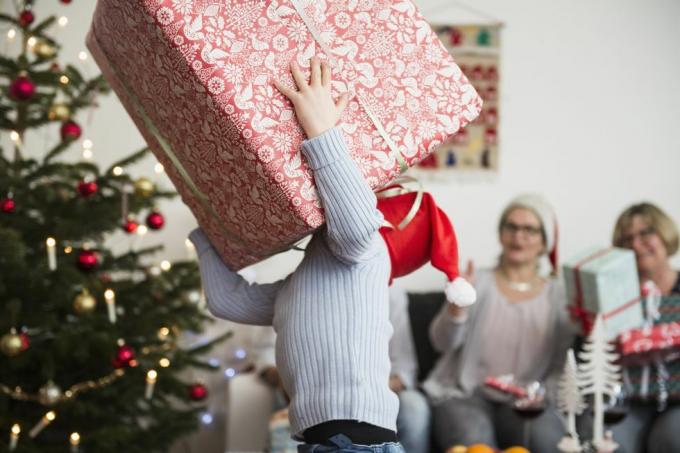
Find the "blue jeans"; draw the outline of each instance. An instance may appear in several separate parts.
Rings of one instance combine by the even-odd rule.
[[[371,445],[365,445],[353,444],[351,440],[343,434],[337,434],[329,439],[329,442],[334,445],[306,444],[298,446],[298,453],[358,453],[362,452],[379,453],[405,453],[403,447],[398,443],[394,443],[390,442],[381,444]]]
[[[400,442],[408,453],[429,453],[430,449],[430,428],[431,420],[430,407],[426,398],[420,391],[411,389],[401,391],[398,395],[400,402],[400,406],[397,421],[397,434]]]

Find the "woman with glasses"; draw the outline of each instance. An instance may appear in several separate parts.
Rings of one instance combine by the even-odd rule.
[[[624,381],[631,396],[631,404],[627,415],[623,422],[613,427],[614,440],[622,446],[616,452],[636,452],[647,451],[647,453],[680,452],[680,357],[662,365],[661,369],[657,366],[651,366],[647,380],[648,388],[646,392],[642,390],[642,368],[631,366],[624,370]],[[680,322],[680,274],[671,265],[669,259],[678,251],[679,243],[678,229],[672,219],[658,207],[649,203],[640,203],[627,208],[619,217],[614,228],[613,245],[630,249],[635,252],[641,286],[651,280],[662,294],[657,323]],[[659,411],[659,372],[668,375],[663,384],[667,393],[665,410]]]
[[[467,309],[447,304],[434,319],[430,329],[431,342],[443,355],[423,386],[433,403],[433,423],[436,439],[442,448],[480,443],[499,448],[523,444],[525,427],[530,428],[527,449],[538,452],[553,451],[564,434],[563,423],[552,406],[551,400],[575,329],[567,317],[565,292],[556,279],[540,274],[540,264],[542,257],[550,257],[554,268],[556,261],[557,228],[552,208],[540,197],[533,195],[516,197],[501,214],[498,231],[502,251],[497,266],[465,277],[473,279],[478,295],[478,302]],[[545,386],[547,393],[542,413],[529,421],[513,409],[512,397],[484,386],[485,378],[512,374],[518,384],[531,388],[539,383]]]

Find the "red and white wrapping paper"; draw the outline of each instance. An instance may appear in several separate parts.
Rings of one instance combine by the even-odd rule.
[[[167,173],[226,263],[236,270],[286,248],[322,225],[324,218],[310,171],[299,150],[304,136],[297,123],[291,104],[273,87],[275,78],[293,85],[288,66],[293,59],[306,69],[313,54],[329,60],[334,72],[333,94],[349,91],[352,98],[342,118],[342,128],[352,156],[373,189],[395,179],[406,167],[415,165],[479,114],[482,101],[411,1],[310,0],[278,1],[154,0],[99,0],[87,46]]]
[[[635,363],[640,364],[651,363],[659,359],[666,360],[669,355],[680,354],[680,322],[673,322],[658,324],[637,329],[632,329],[621,334],[618,339],[618,344],[622,361],[629,363]]]

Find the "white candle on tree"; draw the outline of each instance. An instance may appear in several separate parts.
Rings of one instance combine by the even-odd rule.
[[[54,271],[57,267],[56,254],[56,240],[50,236],[46,241],[46,245],[48,262],[48,267],[50,271]]]
[[[56,418],[56,413],[53,411],[48,411],[41,419],[32,429],[29,433],[29,438],[34,438],[46,427]]]
[[[21,430],[20,425],[18,424],[14,424],[11,429],[10,435],[9,450],[9,451],[13,451],[16,449],[18,442]]]
[[[149,401],[153,395],[154,389],[157,379],[157,372],[154,370],[149,370],[146,377],[146,384],[145,398]]]
[[[80,436],[78,432],[73,432],[70,436],[70,443],[71,447],[70,449],[71,453],[78,453],[79,449],[80,440]]]
[[[115,324],[117,319],[116,316],[115,293],[112,289],[107,289],[104,294],[105,299],[107,306],[109,321],[113,324]]]

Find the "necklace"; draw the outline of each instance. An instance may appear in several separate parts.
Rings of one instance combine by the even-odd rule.
[[[532,290],[535,284],[531,281],[523,282],[512,281],[500,267],[499,269],[499,273],[503,279],[511,289],[520,292],[528,292]]]

